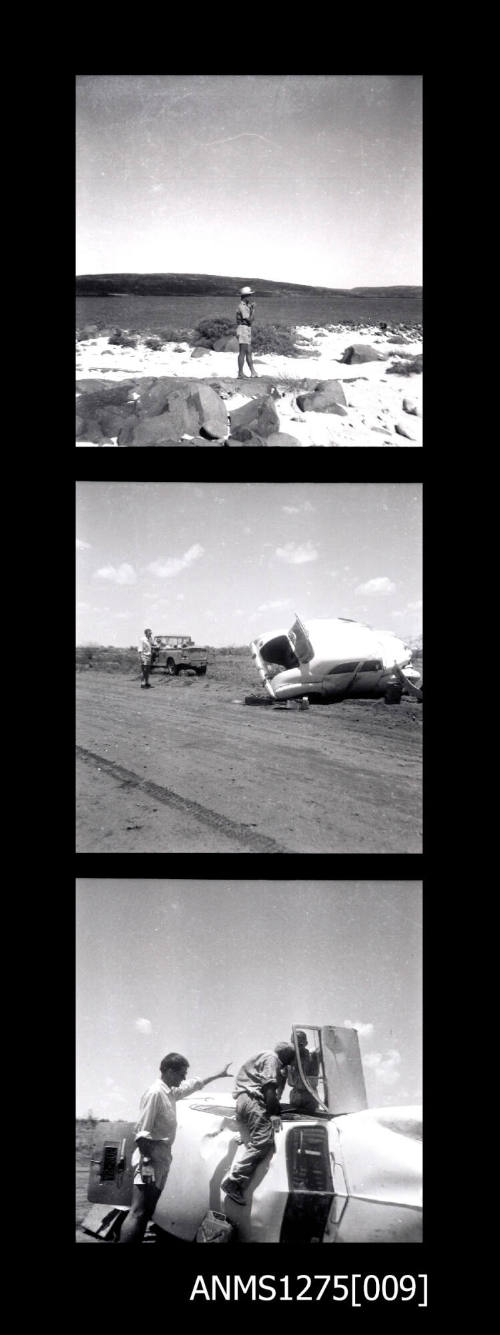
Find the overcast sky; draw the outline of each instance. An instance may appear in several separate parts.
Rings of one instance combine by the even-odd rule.
[[[421,484],[141,483],[78,482],[77,486],[77,644],[134,645],[147,625],[156,633],[187,633],[203,645],[248,644],[256,634],[293,623],[295,610],[301,618],[347,616],[408,638],[420,633],[422,625],[421,550]]]
[[[191,1063],[190,1075],[211,1075],[232,1059],[235,1068],[256,1052],[289,1038],[292,1023],[354,1025],[359,1034],[370,1106],[419,1102],[421,1098],[421,882],[81,879],[77,884],[77,1115],[137,1119],[140,1095],[157,1075],[160,1060],[170,1049],[183,1052]],[[228,1079],[218,1087],[231,1091]]]
[[[187,272],[257,277],[335,287],[421,283],[421,113],[422,79],[420,75],[246,75],[77,75],[77,273],[124,272]]]

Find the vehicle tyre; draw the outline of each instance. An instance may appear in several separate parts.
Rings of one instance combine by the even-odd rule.
[[[207,670],[207,666],[206,665],[195,669],[196,673],[196,675],[205,675]]]
[[[168,658],[166,662],[166,670],[167,674],[172,675],[177,675],[178,670],[174,661],[172,658]]]
[[[402,687],[395,685],[387,687],[385,694],[385,702],[388,704],[398,704],[401,702],[402,694]]]

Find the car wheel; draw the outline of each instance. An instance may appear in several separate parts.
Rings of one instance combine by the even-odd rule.
[[[166,672],[170,675],[176,675],[176,671],[177,671],[175,663],[172,658],[168,658],[166,662]]]
[[[402,694],[402,687],[394,685],[387,688],[385,694],[385,702],[388,704],[398,704],[401,702]]]

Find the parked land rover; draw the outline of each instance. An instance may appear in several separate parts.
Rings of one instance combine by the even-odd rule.
[[[166,672],[172,675],[177,675],[181,670],[194,669],[197,675],[203,675],[207,672],[208,656],[206,648],[195,646],[191,637],[180,635],[158,635],[153,638],[152,651],[152,667],[164,668]]]

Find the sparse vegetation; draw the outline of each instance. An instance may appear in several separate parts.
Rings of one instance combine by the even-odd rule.
[[[421,373],[423,369],[423,357],[421,353],[413,356],[406,356],[399,361],[388,367],[386,373],[388,374],[392,373],[402,375],[408,375],[416,373]]]
[[[118,332],[108,337],[108,344],[126,347],[136,347],[139,335],[124,333],[126,332]]]

